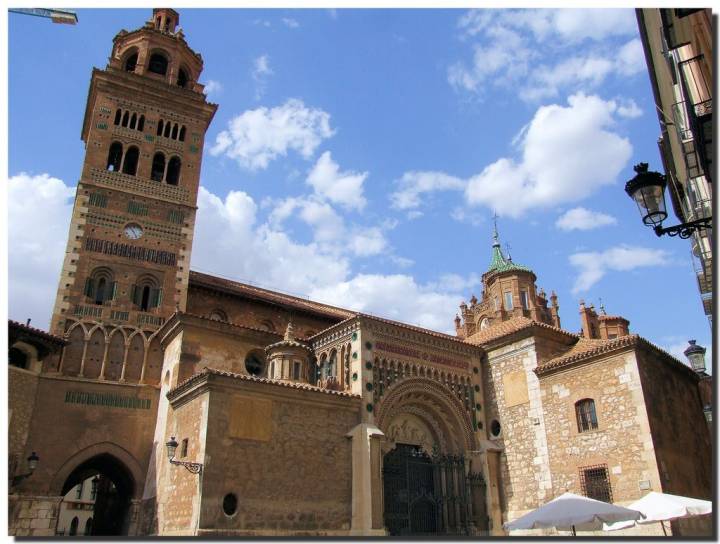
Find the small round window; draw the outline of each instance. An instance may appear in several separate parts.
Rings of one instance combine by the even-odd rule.
[[[502,429],[499,421],[494,419],[491,423],[490,428],[491,435],[494,437],[499,437]]]
[[[237,510],[237,499],[236,495],[232,493],[229,493],[224,496],[222,505],[223,511],[227,516],[231,516],[235,514]]]
[[[245,362],[245,366],[246,370],[250,375],[257,376],[261,375],[264,369],[264,362],[260,356],[257,353],[253,352],[246,357]]]

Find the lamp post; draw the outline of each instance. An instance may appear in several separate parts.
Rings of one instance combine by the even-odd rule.
[[[194,474],[200,474],[203,468],[203,464],[199,463],[192,462],[178,461],[174,459],[176,451],[178,444],[173,435],[170,439],[166,444],[169,461],[171,464],[178,465],[185,467],[188,471]]]
[[[696,340],[689,340],[689,347],[683,352],[689,361],[692,369],[697,372],[704,374],[706,369],[705,358],[706,348],[696,344]]]
[[[12,486],[16,486],[19,482],[32,475],[37,467],[39,461],[39,457],[33,450],[30,455],[26,458],[27,462],[28,472],[24,474],[14,475],[12,481]]]
[[[634,166],[636,176],[627,182],[625,188],[626,193],[636,202],[644,224],[653,227],[655,234],[659,237],[666,234],[673,237],[678,236],[683,239],[689,238],[697,229],[712,229],[712,217],[703,218],[690,222],[663,228],[662,223],[668,216],[665,202],[664,191],[667,183],[665,176],[657,172],[648,171],[648,163],[640,163]]]

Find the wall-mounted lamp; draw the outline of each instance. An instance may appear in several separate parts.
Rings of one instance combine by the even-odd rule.
[[[192,462],[178,461],[174,459],[177,447],[178,447],[178,443],[172,435],[170,439],[166,444],[169,461],[172,464],[184,466],[188,471],[194,474],[200,474],[203,468],[203,464],[199,463]]]
[[[34,450],[27,459],[28,472],[24,474],[20,474],[13,476],[12,483],[13,486],[17,485],[19,482],[32,475],[37,467],[39,461],[39,457]]]
[[[666,209],[664,193],[667,182],[665,176],[657,172],[648,171],[648,163],[640,163],[634,167],[636,176],[627,182],[625,188],[626,193],[636,202],[644,224],[652,227],[657,236],[667,235],[672,236],[678,236],[684,239],[688,238],[696,231],[702,229],[712,229],[712,217],[701,218],[690,222],[663,228],[662,223],[668,216]]]

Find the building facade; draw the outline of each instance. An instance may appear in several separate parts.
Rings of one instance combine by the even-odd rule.
[[[586,309],[583,335],[561,329],[557,296],[537,288],[535,272],[503,255],[496,231],[480,297],[461,304],[453,336],[189,270],[203,137],[217,106],[206,102],[199,82],[203,59],[186,44],[176,11],[159,8],[141,29],[117,34],[107,68],[93,71],[82,133],[87,150],[74,208],[50,334],[10,323],[25,339],[11,343],[10,363],[27,361],[32,340],[52,354],[22,370],[24,394],[13,394],[17,383],[11,367],[11,415],[10,433],[11,469],[9,529],[14,536],[49,536],[63,530],[67,496],[98,478],[90,534],[183,536],[504,535],[502,525],[567,490],[627,505],[653,489],[708,499],[711,493],[710,434],[704,420],[696,373],[631,331],[627,320]],[[709,529],[675,524],[673,531],[684,535]],[[657,527],[628,530],[653,533]]]
[[[714,170],[713,111],[713,30],[711,9],[662,8],[642,8],[636,10],[638,24],[643,45],[660,126],[658,145],[675,214],[681,223],[712,217],[712,186]],[[712,324],[713,290],[712,230],[700,229],[693,234],[691,242],[691,256],[705,313]]]

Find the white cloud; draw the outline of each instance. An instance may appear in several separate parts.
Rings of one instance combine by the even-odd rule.
[[[641,267],[665,265],[669,263],[669,255],[668,251],[633,246],[622,244],[600,252],[583,252],[570,255],[569,260],[570,264],[578,270],[579,274],[572,289],[573,294],[588,290],[599,281],[610,271],[630,271]]]
[[[32,325],[45,330],[49,325],[67,242],[67,237],[76,187],[67,187],[64,182],[47,174],[33,175],[21,173],[9,178],[7,191],[8,219],[8,309],[9,317],[24,323],[27,318],[32,318]]]
[[[351,279],[329,286],[318,287],[310,293],[312,299],[332,304],[338,304],[347,308],[421,326],[446,333],[455,333],[452,329],[452,321],[457,311],[458,304],[462,297],[458,294],[437,291],[417,283],[413,277],[405,274],[384,275],[374,274],[359,274]]]
[[[362,210],[366,204],[366,200],[363,195],[363,184],[368,175],[368,171],[360,173],[351,171],[341,172],[338,164],[333,161],[330,152],[326,150],[318,159],[308,176],[306,183],[313,187],[316,195],[349,209]]]
[[[465,182],[459,178],[440,172],[436,172],[410,171],[403,174],[401,178],[395,182],[398,189],[390,195],[391,202],[393,208],[404,210],[418,208],[421,204],[421,195],[438,191],[453,190],[462,190],[465,186]]]
[[[383,252],[387,249],[388,244],[383,232],[379,227],[371,227],[369,228],[356,228],[350,237],[349,244],[351,250],[355,256],[364,257],[377,255]]]
[[[589,230],[603,227],[604,226],[613,225],[617,223],[617,219],[610,215],[600,212],[589,210],[583,207],[577,207],[567,211],[561,216],[557,220],[555,224],[559,229],[568,231],[575,230]]]
[[[636,35],[637,31],[634,13],[632,9],[543,9],[491,10],[486,9],[468,11],[459,18],[460,40],[471,40],[472,58],[470,62],[455,62],[449,66],[447,76],[452,87],[481,95],[488,86],[502,87],[518,93],[522,100],[535,101],[555,96],[562,90],[590,90],[615,73],[625,77],[641,72],[645,66],[640,40],[635,38],[621,46],[615,42],[623,37]],[[587,54],[577,55],[578,45],[585,41],[592,42],[583,48]]]
[[[321,142],[335,134],[330,125],[330,115],[321,109],[306,107],[302,100],[290,99],[282,105],[272,108],[263,107],[253,110],[248,110],[233,118],[228,124],[228,129],[219,133],[214,146],[209,150],[212,156],[223,154],[237,161],[241,167],[251,170],[265,169],[271,161],[281,156],[286,156],[289,150],[297,152],[305,159],[310,159]]]
[[[501,158],[470,179],[465,192],[467,203],[474,205],[483,205],[496,210],[499,215],[518,217],[531,208],[552,206],[583,199],[604,185],[612,184],[631,156],[632,148],[629,140],[611,131],[617,104],[612,101],[605,101],[596,96],[577,94],[569,97],[567,106],[553,105],[539,107],[522,140],[522,157],[518,160],[510,158]]]
[[[204,87],[204,92],[206,95],[217,94],[221,93],[223,89],[222,85],[219,81],[213,80],[208,80]]]
[[[637,104],[634,100],[630,99],[625,100],[620,100],[617,109],[617,114],[624,118],[635,118],[639,117],[643,115],[643,111]]]
[[[255,82],[255,99],[258,100],[264,95],[267,85],[267,80],[274,73],[269,64],[269,58],[267,54],[257,57],[253,62],[253,68],[251,72],[252,77]]]
[[[296,19],[290,18],[282,18],[282,22],[289,28],[297,28],[301,25],[299,23]]]

